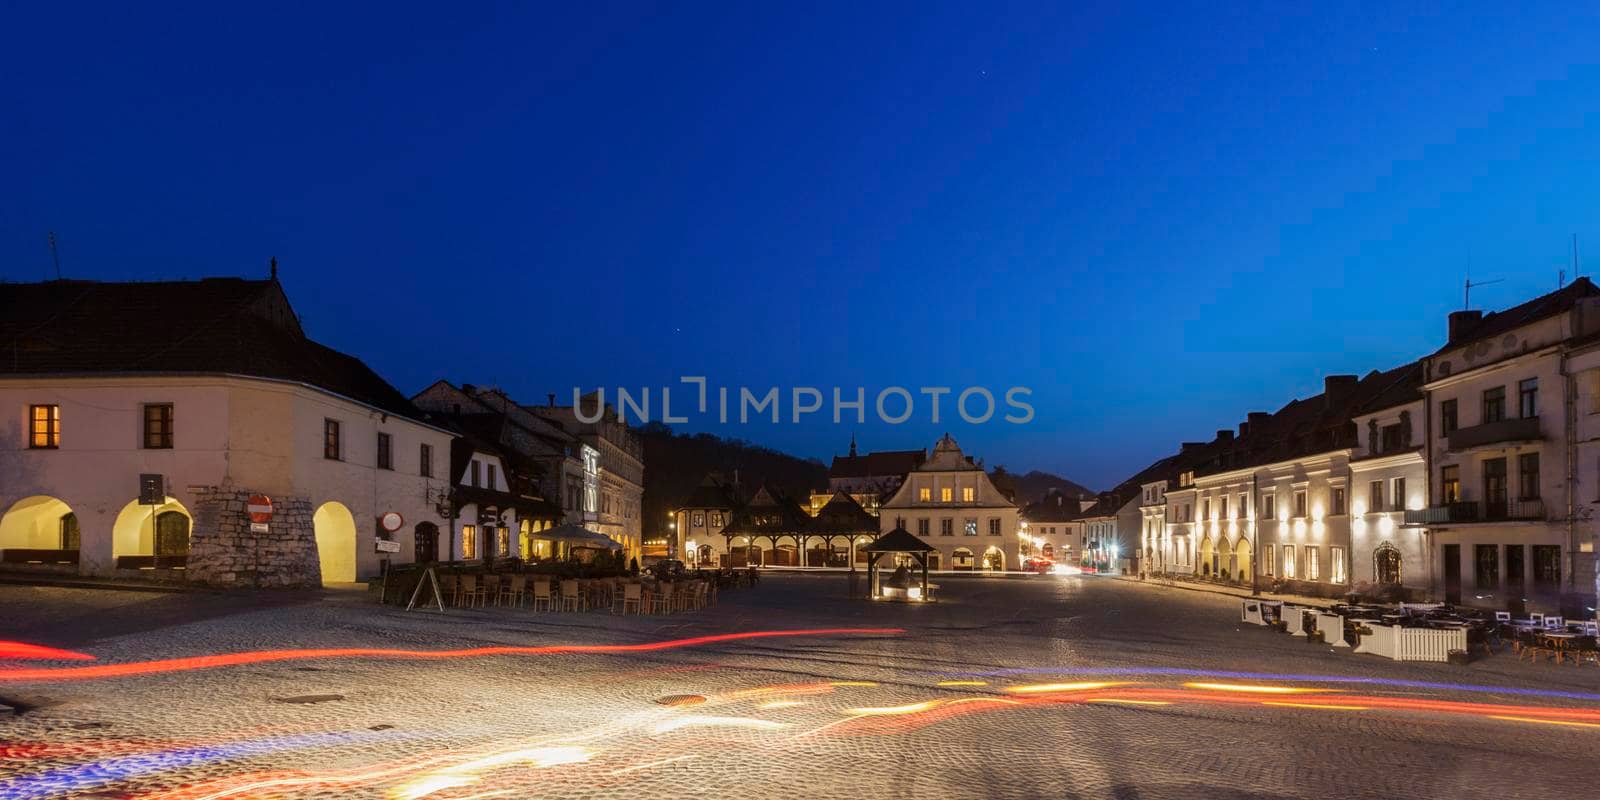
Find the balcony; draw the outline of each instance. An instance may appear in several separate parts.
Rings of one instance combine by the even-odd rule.
[[[1484,446],[1504,443],[1540,441],[1542,437],[1539,417],[1506,419],[1452,431],[1448,436],[1448,450],[1453,451],[1462,451]]]
[[[1423,509],[1406,510],[1403,525],[1412,526],[1457,524],[1514,521],[1535,521],[1545,519],[1545,509],[1542,499],[1527,499],[1503,501],[1471,501],[1442,504]]]

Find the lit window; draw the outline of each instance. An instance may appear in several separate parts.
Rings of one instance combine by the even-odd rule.
[[[978,526],[976,518],[967,518],[964,522],[964,533],[968,536],[978,536]]]
[[[495,527],[496,535],[496,548],[497,556],[502,557],[508,557],[510,553],[510,533],[509,528],[502,526]]]
[[[1330,581],[1334,583],[1346,583],[1347,575],[1345,559],[1345,552],[1342,547],[1334,546],[1330,548]]]
[[[705,515],[701,512],[694,512],[691,516],[691,526],[695,528],[700,528],[704,527],[705,521]]]
[[[51,449],[58,448],[60,444],[60,409],[58,405],[31,405],[30,410],[30,430],[29,447],[36,449]]]
[[[461,547],[463,559],[472,559],[476,557],[476,526],[472,525],[462,525],[462,532]]]
[[[169,449],[173,447],[173,406],[169,404],[145,404],[144,409],[143,432],[144,445],[145,449]]]
[[[1292,545],[1285,545],[1282,547],[1283,553],[1283,558],[1282,567],[1283,577],[1287,579],[1294,579],[1296,576],[1296,566],[1295,547]]]
[[[941,502],[947,503],[952,501],[953,495],[952,489],[949,487],[943,487],[940,492]]]
[[[975,498],[975,491],[973,487],[963,487],[962,492],[962,498],[963,502],[974,502]]]
[[[711,512],[710,519],[711,525],[714,527],[720,528],[724,526],[724,520],[722,512]]]
[[[927,487],[921,487],[919,490],[918,500],[923,502],[927,502],[931,500],[931,490]]]
[[[1306,570],[1306,580],[1316,581],[1320,579],[1320,547],[1308,546],[1305,548]]]

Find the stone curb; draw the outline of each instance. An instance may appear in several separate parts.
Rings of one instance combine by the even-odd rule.
[[[160,584],[103,580],[87,580],[55,577],[0,573],[0,584],[7,585],[42,586],[60,588],[72,588],[159,593],[190,593],[207,591],[206,587],[171,584]]]

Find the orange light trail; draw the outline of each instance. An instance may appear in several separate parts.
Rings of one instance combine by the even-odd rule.
[[[0,641],[0,660],[11,659],[90,661],[97,660],[94,656],[82,653],[26,643],[10,641]]]
[[[1367,710],[1369,706],[1321,704],[1278,701],[1262,701],[1261,705],[1281,707],[1330,710]]]
[[[1589,728],[1600,728],[1600,724],[1594,723],[1577,722],[1562,720],[1542,719],[1508,716],[1491,715],[1490,718],[1499,720],[1523,722]]]
[[[150,661],[75,667],[0,670],[0,682],[66,681],[167,673],[232,666],[297,660],[335,658],[455,659],[503,655],[539,656],[544,655],[630,653],[658,651],[753,639],[845,635],[889,635],[903,633],[901,628],[826,628],[822,629],[775,630],[719,634],[628,645],[557,645],[534,647],[501,646],[434,651],[369,648],[344,648],[254,651]]]
[[[1311,694],[1335,692],[1339,690],[1332,690],[1313,688],[1236,684],[1197,682],[1183,684],[1191,688],[1216,691],[1267,694]]]

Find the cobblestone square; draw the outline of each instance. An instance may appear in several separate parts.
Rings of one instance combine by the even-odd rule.
[[[1547,797],[1585,795],[1600,747],[1600,669],[1524,663],[1505,652],[1464,666],[1398,663],[1313,645],[1238,623],[1234,598],[1090,575],[944,579],[940,602],[916,605],[847,601],[843,575],[773,575],[701,612],[656,617],[532,613],[524,609],[451,610],[444,615],[379,607],[360,592],[239,595],[157,594],[0,586],[0,638],[92,654],[94,661],[0,661],[0,698],[18,710],[0,723],[0,797],[692,797]]]

